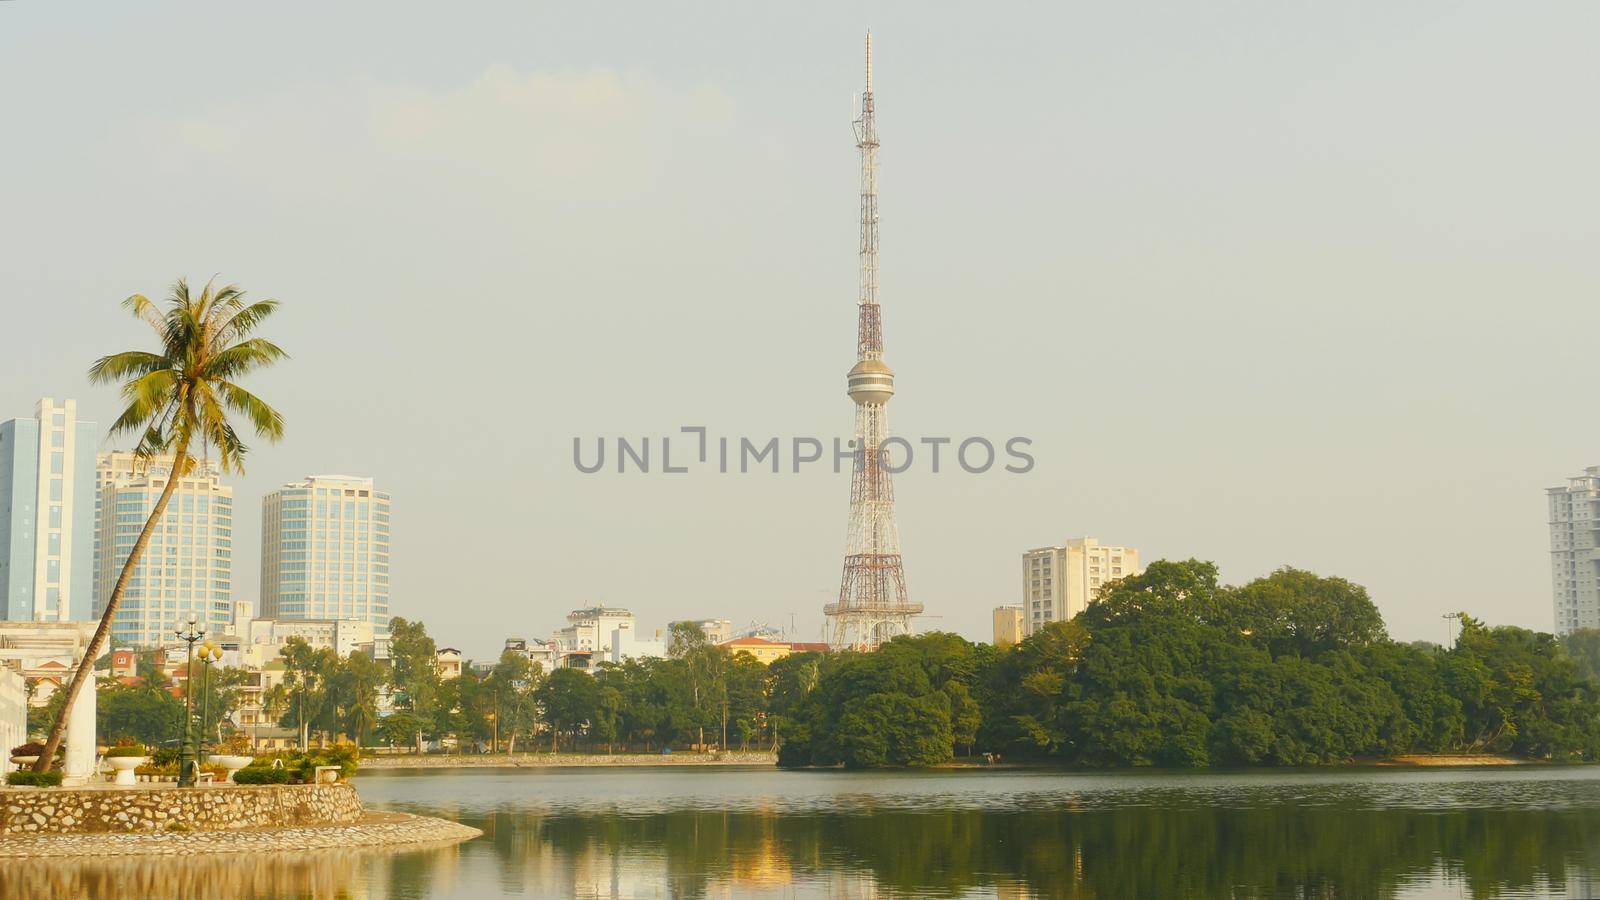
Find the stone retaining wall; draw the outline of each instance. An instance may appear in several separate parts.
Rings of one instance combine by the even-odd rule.
[[[0,836],[35,834],[92,834],[114,832],[189,831],[223,831],[263,827],[281,828],[314,825],[349,824],[362,820],[363,809],[354,787],[347,783],[320,785],[224,785],[187,788],[11,789],[0,791]]]

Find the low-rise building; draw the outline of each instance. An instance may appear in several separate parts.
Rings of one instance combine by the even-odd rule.
[[[658,631],[653,638],[639,638],[631,622],[622,624],[613,630],[609,649],[605,657],[609,662],[620,663],[629,659],[666,658],[666,645]]]
[[[764,664],[770,664],[789,655],[792,651],[791,644],[758,637],[741,637],[722,642],[718,645],[736,655],[742,653],[747,654]]]
[[[461,677],[463,669],[463,660],[461,652],[457,648],[446,647],[438,649],[436,653],[440,678],[444,680],[453,680]]]
[[[634,614],[627,609],[611,607],[590,607],[572,611],[567,617],[569,625],[557,632],[555,639],[560,651],[565,653],[580,652],[598,653],[603,659],[609,652],[612,635],[618,627],[624,624],[631,628],[635,620]]]
[[[732,622],[728,619],[722,618],[720,619],[682,620],[669,623],[669,631],[672,626],[683,624],[691,624],[699,626],[708,641],[713,644],[721,644],[734,638]]]
[[[137,652],[131,649],[117,649],[112,651],[110,661],[110,675],[115,678],[133,677],[137,676]]]

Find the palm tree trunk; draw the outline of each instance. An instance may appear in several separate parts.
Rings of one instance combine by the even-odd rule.
[[[184,437],[178,442],[166,484],[152,512],[130,552],[110,595],[99,623],[66,691],[65,698],[58,712],[38,761],[34,765],[34,772],[48,771],[60,746],[66,724],[76,698],[86,681],[91,680],[94,663],[106,642],[109,630],[131,576],[148,544],[174,492],[187,460],[188,438]]]

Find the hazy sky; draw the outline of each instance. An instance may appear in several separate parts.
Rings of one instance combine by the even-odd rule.
[[[39,395],[70,396],[104,424],[117,398],[82,375],[96,356],[149,341],[117,301],[216,273],[284,306],[268,331],[294,358],[252,384],[288,417],[286,442],[257,448],[237,489],[235,596],[257,598],[258,496],[308,472],[370,473],[394,495],[393,613],[425,620],[442,642],[488,657],[507,635],[547,636],[572,608],[599,602],[633,607],[646,630],[689,615],[789,624],[813,640],[839,578],[849,488],[847,475],[580,475],[571,464],[572,437],[658,435],[701,424],[717,435],[848,436],[853,418],[843,379],[854,358],[858,163],[850,126],[863,29],[874,29],[882,169],[883,289],[887,358],[899,375],[890,424],[900,434],[1033,438],[1037,466],[1028,476],[909,473],[896,484],[908,582],[940,627],[987,640],[991,607],[1019,600],[1019,553],[1086,533],[1157,557],[1214,559],[1233,583],[1291,564],[1366,584],[1398,637],[1442,639],[1448,609],[1547,630],[1552,626],[1543,489],[1600,460],[1595,368],[1600,362],[1600,142],[1596,4],[983,4],[602,4],[70,4],[17,0],[0,4],[0,415],[28,415]]]

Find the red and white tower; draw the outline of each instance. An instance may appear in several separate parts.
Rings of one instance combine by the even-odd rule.
[[[893,372],[883,361],[883,343],[878,291],[878,218],[876,176],[878,141],[875,125],[870,32],[866,39],[866,72],[859,118],[853,123],[861,156],[858,330],[857,363],[847,374],[848,393],[856,406],[853,471],[848,534],[841,586],[837,602],[826,604],[832,648],[869,650],[897,635],[912,633],[912,618],[924,607],[908,599],[895,514],[891,475],[880,450],[888,434],[886,405],[893,393]]]

